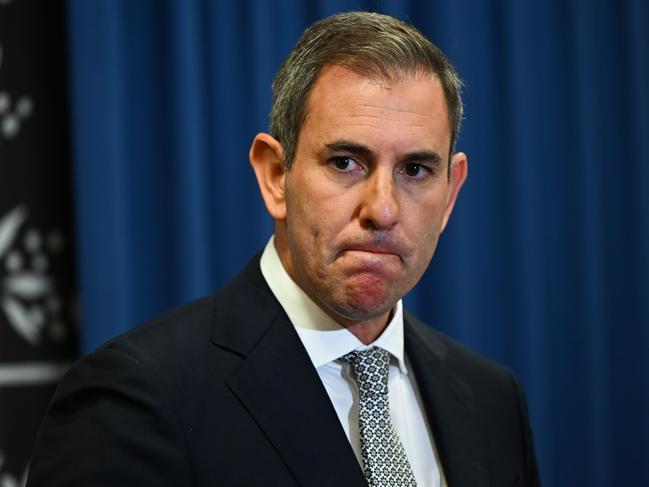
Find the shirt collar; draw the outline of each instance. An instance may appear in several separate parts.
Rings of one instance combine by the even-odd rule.
[[[401,299],[396,303],[390,321],[382,334],[372,343],[366,346],[344,327],[323,311],[290,277],[282,264],[274,244],[274,235],[267,244],[261,257],[260,264],[262,274],[294,326],[313,364],[317,368],[333,361],[353,350],[361,350],[376,346],[386,349],[397,360],[401,371],[407,373],[404,356],[403,309]]]

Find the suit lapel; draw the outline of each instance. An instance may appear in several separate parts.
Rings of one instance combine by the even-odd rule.
[[[362,486],[365,479],[328,396],[295,330],[262,278],[256,261],[244,272],[243,279],[235,281],[232,299],[226,304],[227,327],[215,329],[214,343],[242,355],[242,364],[226,380],[227,385],[258,424],[301,486]]]
[[[446,345],[422,324],[408,315],[405,322],[405,343],[406,353],[412,366],[441,462],[448,485],[454,487],[480,487],[489,485],[488,474],[485,463],[482,438],[480,437],[475,404],[471,388],[448,369],[446,361]]]

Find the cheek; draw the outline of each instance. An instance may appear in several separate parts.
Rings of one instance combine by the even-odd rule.
[[[424,206],[420,203],[414,210],[402,216],[402,224],[407,228],[407,232],[410,242],[420,264],[429,261],[433,254],[437,245],[440,234],[444,211],[443,202],[434,201]]]
[[[443,197],[438,197],[428,199],[424,198],[411,200],[408,205],[402,208],[401,213],[401,218],[402,224],[407,226],[413,235],[418,235],[425,240],[434,235],[438,235],[440,231],[445,209]]]
[[[302,240],[311,239],[313,246],[326,245],[327,241],[335,239],[337,233],[341,228],[339,220],[342,214],[336,198],[324,197],[316,191],[309,191],[305,190],[297,197],[287,197],[287,204],[288,224],[292,229],[292,233]]]
[[[289,244],[303,265],[309,262],[313,262],[320,253],[319,249],[325,237],[326,220],[320,213],[319,206],[311,199],[302,195],[299,197],[287,196],[287,228],[289,236]]]

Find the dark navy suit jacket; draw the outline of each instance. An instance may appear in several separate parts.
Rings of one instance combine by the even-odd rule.
[[[60,383],[35,444],[28,482],[29,487],[174,486],[366,486],[365,479],[325,390],[292,324],[262,277],[256,257],[235,280],[214,295],[175,309],[114,339],[76,364]],[[540,485],[524,397],[514,375],[405,314],[405,343],[449,487],[507,487]]]

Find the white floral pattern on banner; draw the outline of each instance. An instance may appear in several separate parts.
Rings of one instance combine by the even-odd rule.
[[[61,341],[67,337],[67,328],[62,318],[62,302],[54,279],[48,272],[50,265],[50,259],[61,253],[64,243],[61,233],[55,230],[46,234],[35,228],[25,228],[28,217],[28,209],[23,205],[19,205],[0,218],[0,307],[14,331],[33,346],[39,346],[46,332],[53,341]]]
[[[17,136],[21,129],[23,123],[33,112],[33,100],[28,96],[21,96],[14,100],[8,92],[0,90],[0,144],[4,140],[8,140]],[[0,46],[0,71],[2,70],[3,58],[4,53],[2,44]],[[0,6],[8,4],[11,0],[0,0]]]
[[[66,270],[58,276],[63,259],[64,240],[60,230],[50,225],[54,211],[49,211],[45,198],[56,198],[56,190],[47,195],[37,194],[35,203],[23,201],[30,196],[29,190],[22,196],[5,203],[0,208],[0,325],[3,337],[12,337],[1,348],[8,350],[17,345],[14,362],[9,363],[4,355],[0,361],[0,421],[3,425],[0,441],[0,487],[25,487],[28,467],[28,449],[41,418],[34,407],[38,402],[44,409],[47,401],[47,391],[57,382],[65,363],[41,361],[57,350],[56,345],[65,344],[72,331],[67,300],[60,289],[70,271]],[[39,111],[48,107],[40,107],[36,92],[26,92],[30,74],[20,70],[20,60],[27,66],[39,67],[43,55],[50,55],[47,43],[51,36],[36,25],[30,29],[28,16],[35,18],[40,14],[18,0],[0,0],[0,15],[20,26],[19,32],[3,32],[0,41],[0,74],[3,80],[0,89],[0,156],[0,175],[13,172],[6,166],[19,164],[32,156],[47,157],[48,150],[38,147],[39,139],[46,143],[50,140],[52,127],[40,127],[33,122]],[[21,60],[20,44],[24,41],[41,42],[41,55],[37,50]],[[0,185],[20,192],[21,183],[30,182],[0,177]],[[26,171],[27,176],[43,177],[36,168]],[[54,11],[64,10],[62,2],[57,2]],[[17,150],[8,158],[4,152],[11,148]],[[40,8],[53,2],[36,2]],[[5,79],[23,83],[7,85]],[[46,92],[47,81],[39,82]],[[44,166],[51,162],[45,159],[39,162]],[[38,130],[29,135],[27,128]]]
[[[12,99],[8,92],[0,91],[0,144],[4,140],[8,140],[17,136],[21,129],[23,122],[33,113],[33,103],[30,97],[26,96],[21,96],[12,104]]]

